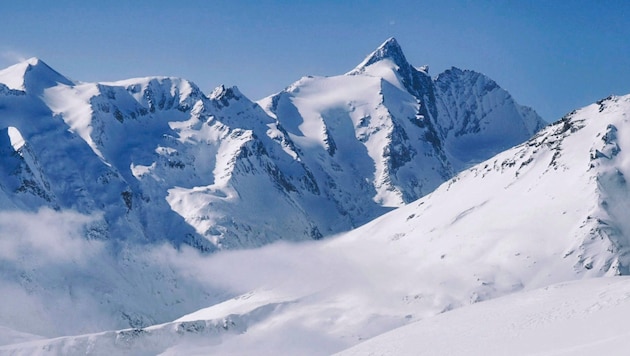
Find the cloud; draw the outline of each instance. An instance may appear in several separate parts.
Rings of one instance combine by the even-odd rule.
[[[51,335],[72,331],[76,325],[80,330],[88,323],[95,323],[88,320],[82,320],[91,310],[98,311],[98,301],[95,297],[86,295],[80,284],[80,278],[87,276],[84,272],[90,270],[92,261],[105,255],[104,241],[88,240],[83,237],[91,226],[101,220],[101,215],[89,216],[70,211],[60,212],[48,209],[43,209],[37,212],[0,212],[0,294],[2,298],[0,305],[0,325],[15,330],[44,335]],[[105,313],[98,313],[100,327],[111,323],[111,317]]]
[[[163,256],[167,254],[184,258],[194,253],[178,254],[172,245],[158,246],[123,240],[89,239],[92,230],[104,231],[106,225],[101,214],[84,215],[73,211],[56,211],[49,209],[43,209],[37,212],[0,212],[0,305],[0,334],[3,327],[18,331],[49,337],[81,334],[130,327],[139,327],[172,320],[182,315],[225,299],[225,293],[202,286],[197,280],[180,274]]]
[[[83,237],[89,225],[98,221],[101,216],[88,216],[73,212],[58,212],[48,209],[43,209],[36,213],[20,212],[0,212],[0,261],[7,261],[15,263],[27,260],[30,266],[39,266],[71,262],[84,263],[92,256],[99,253],[103,246],[102,242],[94,240],[90,241]]]
[[[13,50],[15,49],[0,48],[0,69],[17,63],[22,62],[31,57],[19,51]]]
[[[0,53],[0,57],[1,57],[6,61],[16,62],[20,62],[25,60],[29,58],[28,56],[20,52],[14,50],[8,49],[6,49],[1,52]]]
[[[408,271],[415,268],[413,261],[392,263],[390,254],[383,252],[382,246],[368,241],[360,245],[342,246],[333,243],[335,238],[328,240],[296,243],[278,242],[258,249],[234,251],[224,251],[211,255],[202,255],[195,251],[185,248],[178,251],[171,249],[160,252],[161,257],[180,277],[202,286],[208,290],[221,290],[235,295],[246,294],[252,291],[273,291],[273,295],[283,295],[288,300],[317,295],[317,299],[328,302],[347,297],[354,300],[358,309],[362,303],[373,304],[381,304],[386,310],[393,301],[400,301],[410,284],[419,284]],[[426,276],[426,283],[431,284],[431,276]]]
[[[176,249],[169,244],[153,245],[121,240],[88,240],[86,232],[104,222],[101,215],[86,216],[73,212],[59,212],[45,209],[35,213],[13,212],[0,214],[0,295],[4,296],[0,308],[0,325],[19,331],[50,337],[81,334],[106,330],[145,326],[174,320],[184,315],[253,291],[268,291],[281,301],[310,300],[314,307],[294,314],[278,335],[309,330],[309,325],[328,318],[335,319],[341,310],[349,309],[344,314],[361,325],[364,309],[388,310],[393,302],[400,301],[399,285],[407,286],[412,282],[402,277],[410,266],[388,263],[390,256],[367,241],[350,249],[331,244],[334,240],[295,243],[281,242],[254,250],[224,251],[208,255],[186,247]],[[328,334],[322,331],[321,337],[326,339]],[[371,335],[373,330],[361,330]],[[260,341],[254,336],[252,343]]]
[[[319,242],[307,242],[295,243],[279,242],[265,247],[250,250],[224,251],[211,255],[203,255],[190,248],[184,248],[178,251],[169,248],[153,251],[158,254],[174,268],[181,277],[192,279],[210,288],[230,291],[235,294],[244,293],[256,289],[272,287],[277,290],[282,290],[296,294],[304,294],[330,288],[335,284],[344,284],[350,279],[356,278],[356,274],[348,260],[332,251],[321,251],[326,246]]]
[[[313,345],[331,351],[338,349],[340,327],[345,335],[364,335],[368,337],[399,325],[405,321],[396,308],[408,309],[406,297],[411,285],[433,284],[429,273],[420,280],[412,271],[417,261],[391,263],[393,257],[376,241],[367,239],[360,244],[335,243],[335,239],[297,243],[281,242],[254,250],[224,251],[208,255],[187,247],[176,249],[168,244],[159,245],[143,244],[129,240],[89,240],[85,238],[90,228],[104,222],[101,215],[86,216],[73,212],[59,212],[45,209],[35,213],[13,212],[0,214],[0,293],[3,301],[0,305],[0,324],[13,330],[51,337],[82,334],[107,330],[146,326],[175,320],[185,315],[231,299],[243,294],[261,296],[261,303],[283,303],[282,308],[272,309],[278,323],[260,313],[245,316],[254,332],[224,342],[214,352],[227,354],[242,347],[245,342],[253,349],[262,342],[273,342],[273,350],[291,350],[293,340],[309,339],[316,340]],[[430,294],[416,303],[427,303],[427,308],[442,309]],[[220,314],[224,305],[216,308]],[[352,320],[347,326],[344,320]]]

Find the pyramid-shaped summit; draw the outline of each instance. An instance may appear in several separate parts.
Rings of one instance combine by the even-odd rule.
[[[58,84],[73,85],[73,82],[53,69],[40,59],[33,57],[0,71],[0,83],[4,84],[11,89],[28,91],[34,94],[42,90],[47,87],[51,87]]]
[[[379,62],[387,59],[391,61],[399,68],[404,70],[410,66],[397,40],[393,37],[388,39],[362,61],[358,66],[348,73],[350,75],[364,73],[367,67]]]

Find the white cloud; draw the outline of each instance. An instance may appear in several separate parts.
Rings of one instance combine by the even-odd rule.
[[[86,240],[83,236],[88,225],[97,221],[100,216],[88,216],[72,212],[58,212],[48,209],[43,209],[36,213],[20,212],[0,212],[0,261],[18,262],[28,260],[29,266],[40,266],[50,264],[57,264],[69,262],[84,263],[92,256],[100,251],[103,246],[103,242]]]
[[[3,301],[0,305],[0,325],[13,329],[37,334],[50,335],[72,331],[76,328],[80,330],[90,329],[89,323],[99,327],[113,323],[111,316],[98,310],[98,299],[83,289],[81,278],[90,278],[89,271],[94,260],[101,260],[104,255],[104,241],[88,240],[84,238],[87,229],[101,219],[100,215],[89,216],[70,211],[60,212],[49,209],[43,209],[37,212],[0,212],[0,293]],[[97,322],[84,316],[99,313]]]
[[[100,216],[87,216],[71,212],[58,212],[44,209],[36,213],[0,213],[0,294],[4,297],[0,307],[0,325],[16,330],[50,337],[129,327],[129,318],[145,325],[173,320],[200,309],[251,291],[271,289],[287,300],[313,295],[320,299],[334,301],[343,296],[353,296],[350,302],[360,309],[369,303],[381,301],[385,306],[389,305],[396,291],[381,286],[392,285],[391,275],[403,275],[394,264],[390,266],[382,260],[387,259],[370,247],[354,249],[352,254],[321,241],[296,244],[282,242],[254,250],[230,251],[206,255],[186,246],[177,250],[167,243],[161,246],[85,239],[85,232],[90,226],[103,222]],[[322,317],[328,317],[338,311],[334,307],[322,311]],[[360,263],[353,257],[355,253],[368,264]],[[371,296],[364,300],[355,296]],[[292,331],[302,330],[295,326]]]
[[[87,239],[92,228],[100,230],[106,228],[101,214],[84,215],[71,211],[58,211],[43,209],[37,212],[0,212],[0,328],[5,327],[13,330],[51,337],[86,333],[152,324],[172,320],[184,314],[216,302],[225,297],[225,293],[207,288],[202,288],[196,279],[179,275],[163,256],[170,254],[179,257],[193,256],[192,252],[178,255],[171,245],[158,246],[144,245],[132,241]]]
[[[0,69],[17,63],[22,62],[31,57],[19,51],[12,49],[2,48],[0,51],[0,64],[2,65]]]

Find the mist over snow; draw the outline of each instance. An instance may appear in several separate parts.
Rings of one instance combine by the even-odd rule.
[[[90,216],[70,211],[55,211],[43,208],[37,212],[0,212],[0,295],[4,296],[0,307],[0,326],[7,328],[1,334],[15,331],[51,337],[119,328],[129,325],[145,326],[174,318],[185,312],[213,301],[219,295],[224,299],[226,294],[199,288],[199,282],[188,283],[189,274],[179,274],[176,266],[169,265],[169,254],[173,255],[175,250],[173,246],[114,244],[110,241],[89,238],[91,230],[102,228],[104,224],[102,214]]]
[[[100,254],[103,248],[103,241],[85,239],[85,232],[89,225],[99,220],[102,216],[88,216],[72,212],[58,212],[45,208],[35,213],[15,211],[8,211],[0,212],[0,257],[3,262],[18,265],[22,263],[27,263],[32,267],[39,267],[44,265],[63,264],[73,264],[84,266],[96,254]]]
[[[84,319],[82,315],[94,310],[98,303],[96,300],[87,300],[80,289],[71,291],[65,280],[81,276],[83,271],[94,268],[93,263],[103,260],[104,242],[84,239],[85,226],[99,219],[72,212],[58,212],[48,209],[43,209],[37,213],[15,212],[0,212],[0,261],[2,281],[0,285],[0,293],[3,297],[3,303],[0,303],[0,319],[3,325],[35,333],[41,333],[51,336],[50,332],[56,329],[62,334],[70,331],[74,332],[86,329],[72,327],[73,322]],[[103,314],[94,320],[111,318]],[[98,322],[93,326],[107,325]],[[67,314],[75,309],[78,313]],[[77,283],[78,288],[82,288],[82,283]],[[55,290],[60,287],[65,290]]]
[[[274,302],[288,306],[302,300],[333,300],[340,295],[348,295],[354,303],[372,304],[378,300],[388,304],[392,296],[387,286],[391,275],[401,275],[406,267],[395,263],[389,266],[379,263],[379,274],[358,265],[344,252],[329,248],[324,242],[294,244],[281,242],[255,250],[233,251],[207,255],[186,246],[178,250],[169,245],[124,247],[120,252],[111,251],[105,241],[87,240],[82,237],[90,224],[98,223],[100,217],[90,217],[75,213],[44,210],[36,213],[2,213],[0,221],[12,220],[3,226],[2,281],[0,291],[7,299],[0,307],[0,325],[6,327],[2,335],[21,333],[36,334],[24,340],[85,333],[118,328],[126,322],[120,312],[139,318],[137,326],[147,326],[155,322],[173,320],[185,313],[199,308],[204,303],[209,304],[241,295],[262,295],[256,308]],[[247,342],[251,347],[265,339],[270,342],[282,334],[276,342],[284,349],[292,334],[297,341],[306,336],[313,347],[335,350],[347,344],[322,333],[315,342],[308,323],[321,323],[307,312],[308,321],[305,326],[296,315],[287,323],[270,328],[263,336],[255,334]],[[379,261],[379,251],[357,251],[368,260]],[[335,311],[323,307],[321,320],[333,317]],[[302,342],[296,341],[295,351],[311,348]],[[196,344],[208,346],[202,339],[192,343],[186,343],[186,348]],[[152,310],[154,319],[139,312]],[[52,241],[57,245],[49,250],[44,247]],[[221,320],[226,316],[220,311],[216,317]],[[209,311],[198,311],[207,319]],[[384,327],[378,323],[374,335]],[[338,308],[347,308],[345,301]],[[226,348],[236,347],[228,342]],[[42,242],[39,248],[31,247]]]
[[[7,298],[0,305],[0,326],[6,327],[2,334],[21,332],[46,337],[80,334],[118,328],[132,322],[139,327],[170,320],[203,306],[252,291],[265,291],[271,287],[284,300],[320,293],[327,294],[341,290],[364,290],[366,276],[344,255],[328,249],[320,242],[298,244],[280,243],[254,250],[232,251],[208,255],[189,247],[177,249],[170,245],[112,245],[111,241],[85,238],[89,231],[103,225],[102,214],[89,216],[69,211],[60,212],[42,208],[39,212],[0,212],[0,259],[1,273],[0,294]],[[376,280],[376,284],[363,291],[373,296],[379,284]]]

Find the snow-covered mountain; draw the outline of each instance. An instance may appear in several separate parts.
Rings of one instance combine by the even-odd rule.
[[[501,153],[462,172],[426,196],[341,236],[311,243],[274,245],[254,250],[226,253],[195,259],[188,255],[173,264],[173,270],[193,270],[200,283],[215,283],[241,294],[166,324],[94,335],[35,341],[0,348],[4,353],[29,354],[52,352],[84,353],[88,350],[174,354],[240,353],[273,354],[328,354],[340,351],[388,331],[418,321],[417,331],[436,325],[444,331],[446,315],[433,319],[435,315],[464,307],[453,319],[470,321],[477,311],[490,309],[513,310],[515,303],[531,302],[531,298],[557,304],[562,295],[579,293],[581,287],[601,291],[573,304],[561,304],[558,318],[566,318],[573,311],[602,323],[614,313],[627,313],[627,279],[616,287],[606,282],[580,283],[573,287],[557,287],[567,292],[559,296],[542,290],[467,310],[469,304],[573,280],[627,274],[629,266],[628,186],[630,139],[630,100],[629,96],[608,98],[571,113],[524,143]],[[628,344],[615,335],[613,341],[605,339],[606,333],[599,333],[591,342],[602,342],[611,347]],[[534,322],[544,323],[547,307],[523,312]],[[516,332],[529,332],[528,324],[517,319]],[[572,339],[565,336],[557,347],[565,349]],[[375,341],[378,350],[396,350]],[[236,266],[227,276],[220,266]],[[561,322],[552,329],[560,333],[566,331]],[[562,351],[544,343],[544,351]],[[611,312],[606,304],[610,300],[611,305],[622,305]],[[609,310],[591,317],[598,307]],[[154,339],[168,340],[158,346]],[[406,331],[392,337],[406,337]]]
[[[310,167],[319,181],[327,182],[320,186],[354,222],[365,222],[365,214],[356,214],[374,205],[396,207],[410,202],[428,193],[461,170],[528,139],[545,124],[531,109],[520,106],[492,80],[479,73],[452,68],[434,79],[429,76],[427,66],[416,68],[408,63],[399,45],[394,38],[390,38],[353,70],[344,75],[332,77],[305,77],[281,92],[258,102],[271,116],[277,119],[294,143],[298,157]],[[360,193],[353,192],[360,186]]]
[[[349,230],[403,204],[423,196],[462,169],[526,139],[544,125],[536,113],[515,103],[509,94],[481,74],[453,69],[432,80],[425,67],[417,69],[408,63],[395,39],[389,39],[348,74],[326,78],[304,78],[280,92],[254,104],[235,88],[219,87],[207,97],[191,82],[177,78],[151,77],[108,83],[76,83],[53,70],[41,60],[32,59],[0,71],[0,164],[0,209],[34,211],[44,207],[63,211],[68,209],[84,214],[102,214],[102,219],[89,232],[93,238],[149,243],[167,241],[175,245],[188,244],[203,251],[260,246],[278,240],[309,240]]]
[[[253,291],[254,296],[211,307],[206,311],[216,319],[218,311],[247,315],[266,306],[281,305],[272,316],[246,323],[247,333],[227,340],[214,348],[207,345],[205,349],[228,353],[239,350],[252,350],[262,339],[274,340],[263,353],[271,354],[288,349],[292,353],[329,354],[398,326],[426,319],[425,325],[431,325],[431,316],[481,301],[576,279],[627,274],[629,265],[628,188],[626,178],[630,172],[630,162],[626,152],[630,152],[630,95],[619,97],[611,97],[571,113],[523,144],[508,150],[459,174],[425,197],[385,215],[353,231],[323,243],[313,257],[304,260],[326,260],[327,267],[317,266],[324,271],[286,274],[298,281],[311,280],[314,286],[305,290],[299,283],[277,283],[272,291]],[[269,303],[259,301],[245,314],[232,304],[247,305],[257,294]],[[598,306],[592,301],[576,305],[580,310]],[[297,352],[292,339],[297,337],[305,341]],[[188,316],[203,319],[204,311]],[[595,341],[606,338],[606,334],[598,333]],[[627,306],[615,311],[628,313]],[[514,304],[524,300],[514,296]]]

